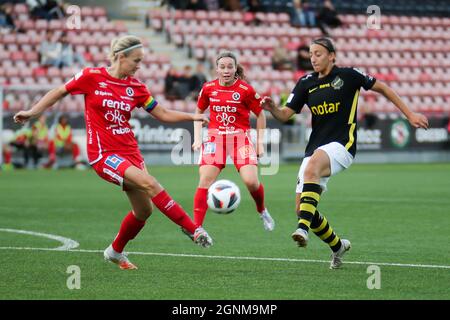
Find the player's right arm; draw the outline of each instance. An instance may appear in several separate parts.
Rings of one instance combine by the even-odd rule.
[[[65,85],[61,85],[61,86],[51,90],[36,104],[32,108],[28,110],[24,110],[20,111],[14,115],[14,121],[17,123],[23,124],[33,118],[37,118],[44,112],[65,96],[66,96],[68,92],[66,89]]]
[[[202,143],[202,123],[200,122],[194,122],[194,141],[192,147],[193,150],[196,151],[200,150]],[[196,108],[196,114],[203,114],[204,112],[205,111],[199,108]]]
[[[265,96],[261,101],[261,107],[265,110],[269,111],[277,120],[281,122],[285,122],[289,120],[289,119],[295,112],[293,109],[284,107],[282,108],[277,107],[271,98],[267,96]]]
[[[281,122],[285,122],[289,120],[295,113],[300,113],[302,109],[306,102],[307,90],[306,91],[305,80],[308,80],[309,75],[303,77],[299,80],[289,96],[286,103],[286,107],[280,108],[276,106],[271,98],[266,96],[261,101],[261,107],[264,109],[269,111],[275,118]]]

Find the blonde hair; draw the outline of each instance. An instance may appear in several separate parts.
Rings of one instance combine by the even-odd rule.
[[[242,65],[237,62],[237,58],[236,57],[233,53],[229,51],[226,51],[219,54],[216,59],[216,66],[218,66],[219,60],[226,57],[231,58],[233,59],[236,66],[236,70],[235,77],[242,80],[246,80],[245,73],[245,71]]]
[[[141,39],[135,36],[131,35],[128,35],[113,39],[111,42],[109,57],[111,63],[114,63],[117,59],[119,53],[123,53],[127,57],[130,52],[130,51],[136,48],[142,47],[142,43]]]

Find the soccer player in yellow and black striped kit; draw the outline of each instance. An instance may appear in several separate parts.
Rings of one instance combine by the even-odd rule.
[[[297,215],[299,219],[297,229],[292,235],[293,240],[297,242],[300,247],[306,247],[308,242],[310,229],[325,242],[329,245],[333,253],[330,268],[339,268],[342,264],[342,257],[351,247],[350,240],[340,239],[333,230],[327,220],[317,209],[320,198],[322,192],[326,191],[326,185],[330,177],[346,169],[352,164],[356,151],[356,135],[357,107],[360,87],[380,93],[393,103],[406,117],[411,125],[417,128],[428,128],[428,120],[424,115],[412,112],[394,91],[389,86],[362,72],[355,68],[343,68],[335,66],[336,52],[333,42],[327,38],[320,38],[313,41],[310,46],[310,57],[315,72],[306,75],[299,79],[295,87],[289,97],[285,108],[277,108],[270,97],[264,97],[261,102],[262,107],[271,112],[276,119],[283,122],[287,121],[294,113],[300,113],[305,103],[312,112],[312,130],[302,163],[299,171],[296,192]]]

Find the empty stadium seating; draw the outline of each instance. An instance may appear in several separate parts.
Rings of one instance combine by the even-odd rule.
[[[450,18],[435,16],[415,16],[405,11],[404,15],[381,15],[381,30],[371,30],[366,27],[367,16],[363,14],[350,14],[362,1],[340,1],[335,3],[337,8],[350,13],[340,15],[345,26],[331,31],[338,50],[338,66],[355,66],[390,84],[414,110],[437,113],[450,113]],[[281,38],[286,44],[294,57],[297,46],[321,35],[320,29],[298,28],[290,26],[289,15],[284,12],[260,12],[255,15],[243,12],[201,11],[153,9],[149,13],[149,22],[151,27],[168,35],[171,41],[180,47],[188,48],[191,55],[199,60],[211,61],[221,50],[229,49],[237,53],[251,83],[260,93],[276,95],[290,91],[303,72],[278,71],[273,69],[271,63],[271,54]],[[82,6],[82,28],[78,30],[68,30],[63,20],[33,20],[29,18],[27,5],[15,4],[13,13],[16,23],[25,33],[0,33],[0,84],[23,86],[43,85],[52,86],[64,83],[78,70],[74,68],[40,68],[38,49],[47,31],[67,32],[76,52],[83,54],[89,66],[108,65],[107,56],[111,39],[127,32],[125,24],[108,20],[105,8]],[[146,83],[159,101],[170,108],[182,110],[195,110],[195,103],[167,101],[163,95],[165,74],[170,67],[169,57],[157,55],[149,52],[136,76]],[[397,112],[395,108],[379,95],[363,91],[361,95],[362,102],[381,112]],[[36,97],[10,96],[5,106],[12,111],[26,107]],[[78,97],[67,97],[60,105],[66,111],[83,111],[83,100]],[[439,9],[441,0],[431,1],[429,5]],[[255,17],[264,22],[258,25],[248,23]],[[387,1],[393,5],[394,1]]]
[[[87,66],[105,66],[109,64],[108,55],[111,40],[116,37],[127,33],[126,26],[121,22],[113,22],[108,19],[105,8],[101,7],[91,7],[85,6],[81,7],[81,29],[68,29],[64,20],[32,20],[29,16],[28,7],[24,4],[14,4],[13,14],[16,25],[25,32],[0,34],[0,85],[6,85],[19,87],[25,84],[29,86],[38,85],[51,87],[62,84],[71,78],[79,69],[75,67],[70,67],[61,69],[55,68],[42,68],[39,63],[39,47],[48,29],[56,33],[67,32],[69,40],[73,46],[75,51],[83,55],[87,62]],[[167,57],[156,55],[150,52],[146,55],[139,74],[139,78],[150,85],[154,94],[162,94],[164,76],[171,63]],[[24,93],[19,91],[9,95],[11,101],[4,104],[8,111],[15,111],[23,108],[27,108],[35,93],[24,90],[30,97],[24,97]],[[63,111],[79,112],[84,110],[83,97],[67,97],[59,104]],[[149,45],[144,39],[144,45]]]
[[[332,34],[338,50],[338,66],[355,66],[392,86],[408,102],[412,109],[425,112],[442,113],[450,112],[448,101],[450,93],[450,34],[448,30],[450,26],[450,18],[382,15],[380,30],[371,30],[366,27],[367,15],[344,14],[340,16],[344,23],[344,27],[333,29]],[[280,39],[287,43],[294,57],[296,48],[302,43],[308,43],[313,38],[321,36],[320,29],[300,28],[292,27],[289,22],[289,16],[285,13],[257,13],[259,19],[265,22],[261,25],[246,24],[246,13],[236,12],[176,11],[152,10],[149,14],[150,24],[157,30],[168,33],[172,41],[180,47],[188,47],[193,57],[199,60],[211,61],[221,50],[229,49],[237,53],[241,64],[246,67],[248,78],[257,91],[264,94],[275,94],[290,91],[301,73],[274,70],[271,65],[271,54]],[[397,112],[396,108],[379,95],[362,91],[363,104],[367,101],[375,110],[387,112]]]

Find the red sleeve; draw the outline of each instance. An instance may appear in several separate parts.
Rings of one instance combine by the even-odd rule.
[[[72,95],[81,94],[87,94],[89,86],[89,73],[87,67],[76,74],[73,78],[68,81],[65,85],[66,90]]]
[[[199,109],[204,110],[206,110],[209,106],[209,99],[208,92],[205,88],[205,86],[203,86],[201,91],[199,93],[197,105]]]
[[[249,107],[252,112],[258,116],[262,110],[261,106],[260,105],[261,98],[259,94],[255,92],[254,88],[253,87],[249,87],[249,90],[248,95],[246,99],[246,103]]]

